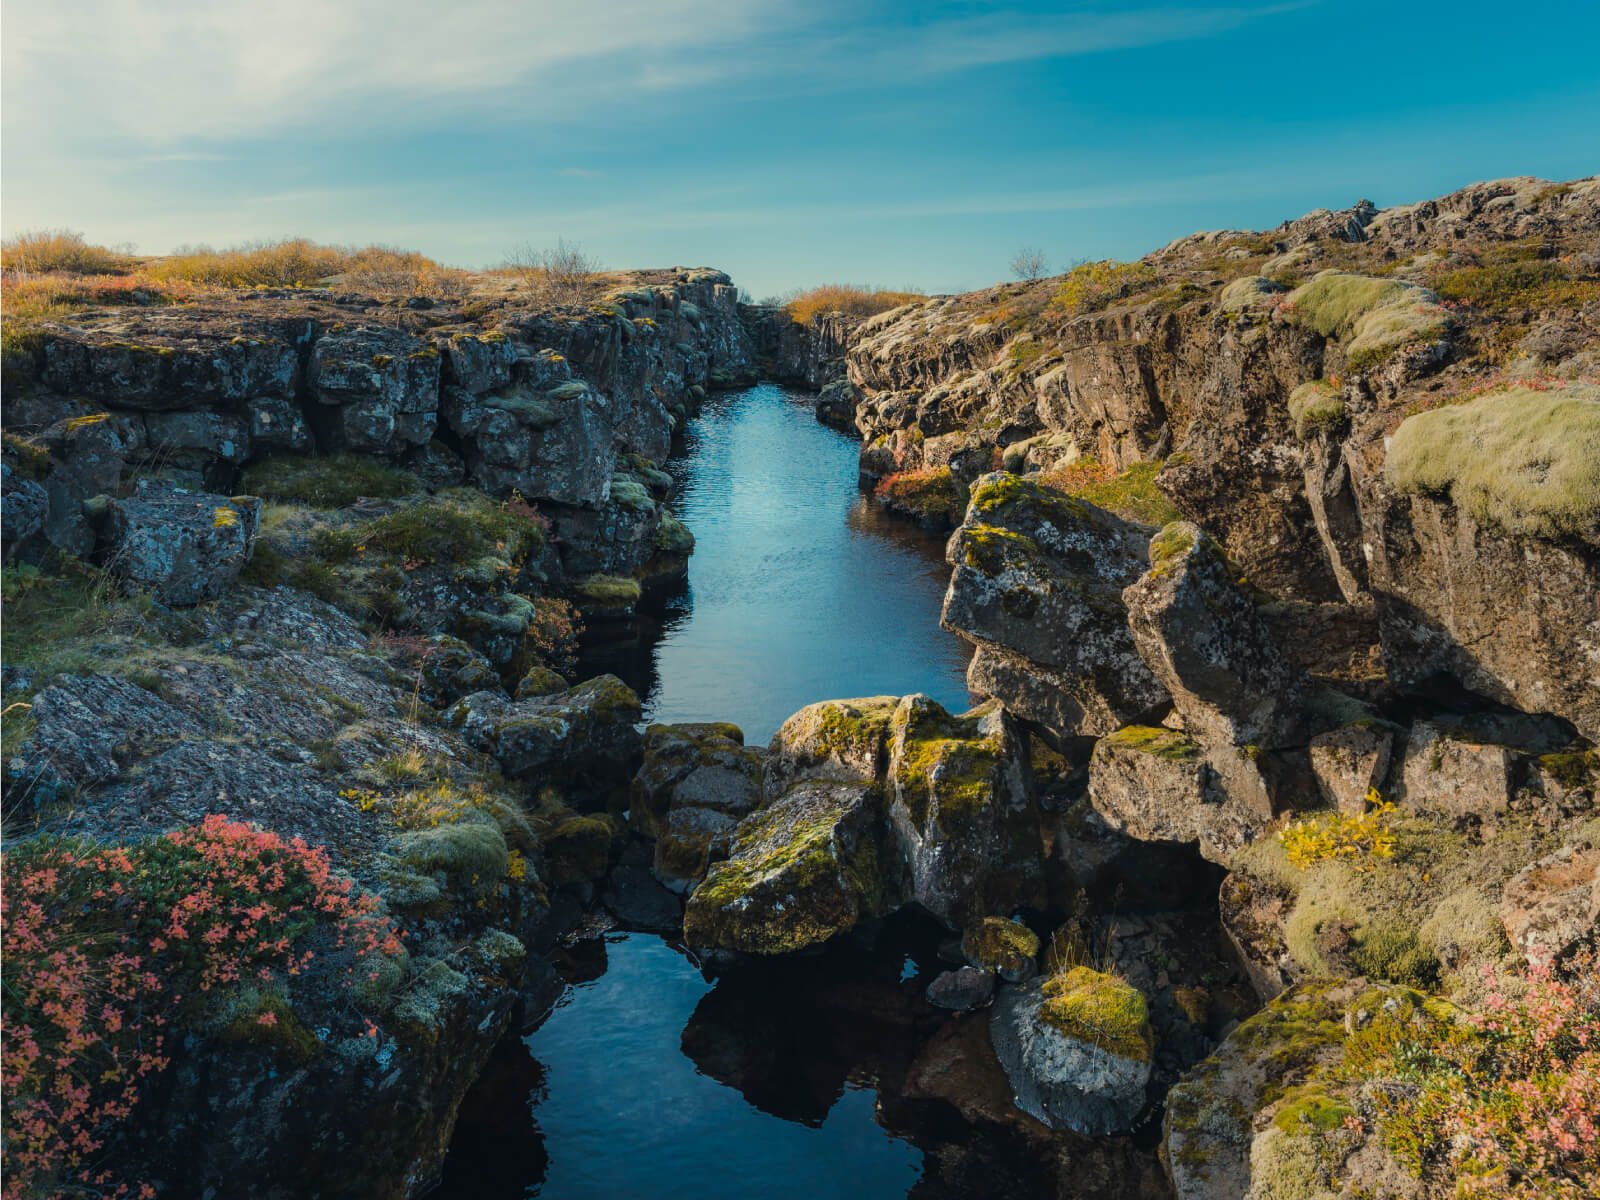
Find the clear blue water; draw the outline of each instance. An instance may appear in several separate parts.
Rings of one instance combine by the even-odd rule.
[[[858,442],[815,421],[813,397],[766,384],[712,397],[687,429],[685,451],[668,464],[679,484],[673,507],[697,537],[686,590],[668,601],[659,623],[633,648],[590,651],[586,668],[615,670],[640,692],[650,721],[730,720],[741,725],[750,744],[766,742],[785,718],[806,704],[828,698],[925,692],[957,712],[969,706],[964,674],[969,655],[966,645],[937,626],[949,570],[943,559],[943,540],[889,516],[857,489]]]
[[[826,956],[750,964],[710,982],[684,953],[659,936],[627,933],[581,943],[556,957],[568,989],[534,1034],[502,1046],[463,1108],[439,1196],[480,1200],[577,1200],[868,1197],[890,1200],[927,1188],[924,1132],[895,1100],[897,1082],[939,1019],[921,998],[938,965],[936,930],[912,928],[874,951],[855,944],[830,947]],[[888,517],[857,491],[857,442],[816,422],[810,396],[764,385],[714,397],[686,431],[686,450],[669,465],[679,484],[674,507],[698,538],[686,586],[631,643],[589,646],[584,673],[614,670],[641,693],[649,721],[734,720],[751,744],[764,743],[790,713],[819,699],[922,691],[958,712],[967,707],[965,646],[937,626],[948,573],[941,539]]]

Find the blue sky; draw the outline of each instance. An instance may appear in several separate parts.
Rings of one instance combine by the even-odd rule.
[[[297,233],[328,241],[395,243],[462,266],[493,265],[515,246],[574,239],[609,266],[714,264],[758,295],[829,280],[958,291],[1000,279],[1017,246],[1039,245],[1057,270],[1085,257],[1133,257],[1195,228],[1263,228],[1317,206],[1408,203],[1486,178],[1525,173],[1565,179],[1600,170],[1600,1],[1580,0],[1357,6],[1338,0],[999,5],[862,0],[274,0],[8,0],[3,9],[2,220],[6,231],[61,226],[148,252]]]

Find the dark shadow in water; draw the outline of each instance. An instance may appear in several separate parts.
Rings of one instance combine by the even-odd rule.
[[[938,617],[948,577],[941,537],[889,517],[856,491],[858,442],[815,421],[812,397],[765,385],[712,398],[687,430],[683,451],[668,466],[679,485],[673,506],[697,537],[686,589],[662,599],[625,639],[603,630],[585,644],[584,673],[615,672],[640,693],[650,721],[730,720],[742,725],[751,744],[765,742],[788,715],[813,701],[835,697],[924,691],[958,711],[968,706],[964,677],[970,652],[965,643],[938,628]]]

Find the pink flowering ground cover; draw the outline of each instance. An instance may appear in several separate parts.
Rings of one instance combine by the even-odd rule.
[[[249,986],[285,991],[314,964],[343,978],[372,977],[379,960],[403,954],[399,932],[380,911],[378,899],[332,871],[325,850],[213,814],[197,826],[121,847],[41,836],[1,856],[4,972],[5,1200],[48,1194],[116,1196],[153,1194],[149,1187],[122,1179],[103,1166],[101,1155],[117,1126],[137,1107],[147,1082],[167,1067],[176,1030],[193,1021],[223,994]],[[280,1019],[266,1006],[254,1019],[268,1032]]]

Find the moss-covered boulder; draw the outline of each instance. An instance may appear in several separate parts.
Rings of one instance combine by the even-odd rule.
[[[1079,965],[1021,987],[1006,989],[997,1002],[991,1024],[992,1043],[1014,1089],[1017,1106],[1051,1126],[1087,1134],[1105,1134],[1129,1129],[1146,1103],[1146,1088],[1152,1072],[1153,1038],[1144,996],[1123,979]]]
[[[995,913],[1006,913],[1043,900],[1043,856],[1038,809],[1032,798],[1026,740],[997,700],[955,717],[927,696],[918,694],[904,697],[891,716],[886,794],[889,822],[897,852],[908,873],[907,896],[954,929]]]
[[[1041,943],[1037,934],[1020,922],[998,917],[986,917],[976,922],[964,931],[961,944],[962,953],[970,966],[995,973],[1008,982],[1019,983],[1031,978],[1036,972]]]
[[[1140,657],[1129,633],[1121,591],[1139,577],[1146,565],[1145,529],[1052,488],[1004,472],[982,476],[973,487],[964,522],[946,551],[953,570],[941,617],[942,624],[980,648],[968,677],[974,692],[1003,699],[1009,709],[1063,737],[1109,732],[1166,701],[1166,693]]]
[[[146,591],[164,604],[187,607],[220,595],[239,575],[249,560],[261,514],[261,500],[253,497],[227,497],[187,491],[142,479],[133,497],[111,501],[109,527],[110,565],[135,590]]]
[[[804,779],[876,782],[882,778],[887,765],[887,748],[891,721],[900,702],[899,696],[879,696],[853,699],[831,700],[810,705],[789,717],[774,736],[769,747],[765,787],[768,797],[780,796],[794,783]]]
[[[694,948],[766,955],[786,953],[819,944],[884,911],[885,888],[881,865],[881,800],[875,787],[863,783],[810,780],[799,783],[779,799],[739,823],[728,860],[716,863],[690,897],[685,914],[684,938]]]
[[[742,730],[728,722],[650,726],[645,735],[642,766],[630,785],[630,824],[635,831],[655,841],[653,869],[657,878],[673,891],[686,892],[703,878],[711,862],[726,855],[735,824],[757,807],[762,797],[763,755],[759,750],[744,747]]]
[[[1307,681],[1280,648],[1220,548],[1194,523],[1176,522],[1165,527],[1150,543],[1150,569],[1123,593],[1133,638],[1141,657],[1163,684],[1191,734],[1206,742],[1270,749],[1304,743]]]

